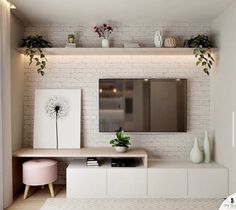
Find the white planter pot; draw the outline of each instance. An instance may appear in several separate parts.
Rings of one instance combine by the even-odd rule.
[[[119,153],[123,153],[127,152],[127,149],[129,148],[122,146],[116,146],[115,149],[115,151]]]
[[[109,48],[109,40],[107,39],[102,39],[102,48]]]

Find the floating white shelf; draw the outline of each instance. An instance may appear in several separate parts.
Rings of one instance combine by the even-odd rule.
[[[193,53],[193,48],[44,48],[43,50],[45,55],[92,55],[90,56],[97,55],[148,55],[192,55]],[[25,49],[23,48],[18,48],[18,51],[23,54],[25,54]],[[211,51],[215,53],[218,50],[214,47]]]

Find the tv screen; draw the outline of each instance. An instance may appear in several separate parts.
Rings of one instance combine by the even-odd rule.
[[[125,131],[134,132],[187,132],[187,79],[99,79],[99,132],[113,132],[122,127]]]

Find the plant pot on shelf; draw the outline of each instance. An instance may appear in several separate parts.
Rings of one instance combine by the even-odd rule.
[[[129,147],[123,146],[115,146],[115,151],[119,153],[123,153],[127,152],[128,148]]]
[[[129,137],[126,135],[124,130],[120,127],[116,132],[116,138],[109,141],[113,148],[114,147],[116,152],[121,153],[122,153],[126,152],[129,146],[130,145],[131,145],[130,141],[130,137]]]
[[[109,46],[109,40],[105,38],[103,39],[102,40],[102,48],[109,48],[110,44]]]

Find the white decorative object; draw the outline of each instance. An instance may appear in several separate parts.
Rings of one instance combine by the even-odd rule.
[[[119,153],[123,153],[127,152],[127,150],[128,148],[124,146],[115,146],[115,151]]]
[[[190,160],[194,163],[201,163],[203,160],[203,154],[199,147],[198,140],[198,138],[195,138],[194,145],[190,153]]]
[[[204,162],[206,163],[210,163],[211,159],[210,144],[208,136],[208,133],[206,129],[205,134],[205,136],[203,145],[204,151]]]
[[[154,41],[155,47],[160,48],[163,46],[163,37],[161,31],[157,31],[155,32]]]
[[[35,99],[34,132],[34,148],[56,148],[54,149],[71,148],[76,149],[80,148],[80,133],[81,111],[81,89],[35,89]]]
[[[103,39],[102,40],[102,48],[109,48],[109,40],[105,38]]]

